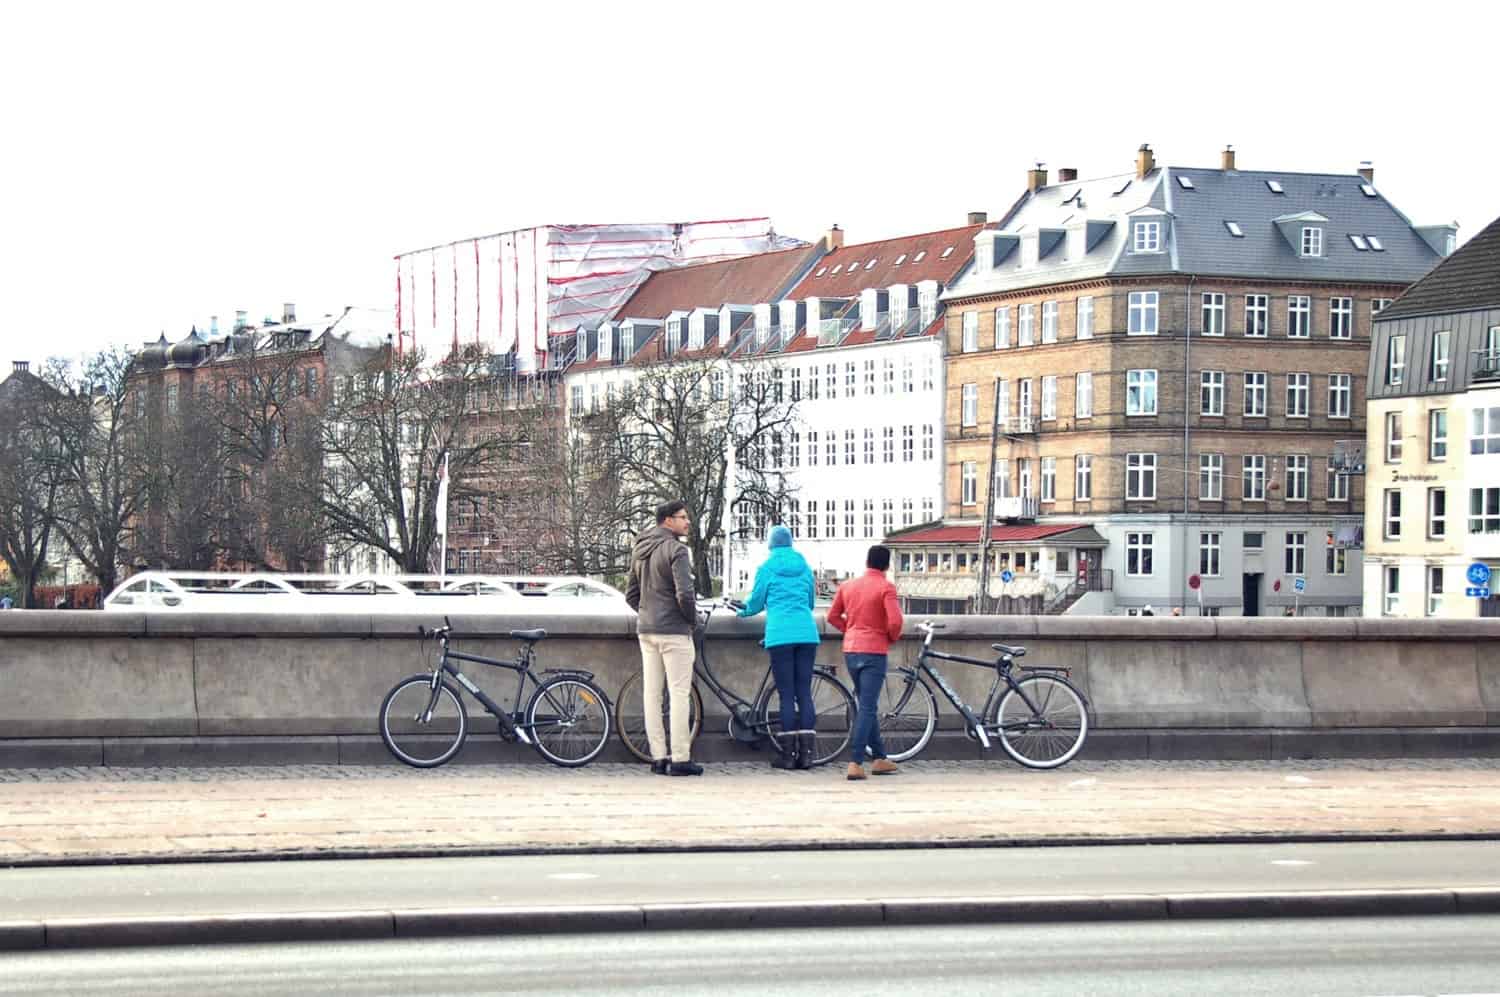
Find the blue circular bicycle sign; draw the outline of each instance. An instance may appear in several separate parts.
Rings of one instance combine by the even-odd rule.
[[[1010,583],[1014,578],[1014,574],[1009,570],[1004,570],[1001,574],[1001,581],[1004,583]]]
[[[1467,568],[1467,579],[1471,585],[1479,587],[1488,585],[1491,577],[1491,569],[1485,564],[1478,562],[1474,562]]]

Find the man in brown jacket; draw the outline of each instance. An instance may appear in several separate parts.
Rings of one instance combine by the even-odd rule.
[[[689,551],[681,539],[689,531],[690,519],[685,503],[679,500],[659,505],[656,510],[657,526],[638,535],[633,548],[626,597],[629,606],[638,613],[637,630],[642,652],[643,682],[643,713],[656,774],[679,776],[701,775],[704,769],[690,760],[690,699],[695,653],[693,634],[697,619],[694,582]],[[668,691],[671,734],[670,757],[660,709],[664,681]]]

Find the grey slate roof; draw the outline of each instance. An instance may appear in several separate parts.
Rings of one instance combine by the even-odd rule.
[[[949,299],[1093,278],[1177,273],[1258,279],[1410,283],[1424,275],[1442,258],[1383,195],[1366,196],[1360,175],[1306,174],[1162,166],[1138,180],[1133,174],[1049,185],[1024,196],[1000,224],[998,233],[1018,237],[1019,244],[986,273],[977,264],[943,296]],[[1129,253],[1130,221],[1155,214],[1164,221],[1162,253]],[[1322,257],[1304,259],[1291,240],[1301,233],[1297,216],[1309,212],[1326,217]],[[1036,238],[1058,228],[1067,234],[1051,253],[1036,259]],[[1376,236],[1384,251],[1358,250],[1348,235]],[[1108,225],[1108,232],[1090,247],[1086,229],[1088,221]],[[1244,235],[1236,238],[1225,225],[1236,221]],[[1283,193],[1273,193],[1266,181],[1279,182]],[[1185,189],[1177,178],[1188,177],[1193,189]]]
[[[1500,308],[1500,219],[1499,217],[1455,253],[1443,261],[1425,277],[1410,287],[1378,316],[1383,321],[1428,315],[1471,311],[1488,308]]]

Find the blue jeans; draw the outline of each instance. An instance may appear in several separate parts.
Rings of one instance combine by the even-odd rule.
[[[817,644],[787,644],[767,648],[776,689],[780,699],[781,730],[788,732],[802,730],[810,731],[814,728],[816,716],[812,698],[811,687]]]
[[[856,695],[858,710],[850,745],[851,761],[862,766],[866,761],[866,748],[875,759],[886,758],[886,751],[880,735],[878,719],[879,701],[887,671],[887,654],[846,653],[844,657]]]

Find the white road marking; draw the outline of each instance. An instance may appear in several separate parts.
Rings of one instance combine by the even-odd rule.
[[[556,880],[587,880],[599,878],[597,874],[578,872],[571,873],[558,873],[550,874],[545,878]]]
[[[1092,777],[1088,777],[1071,781],[1067,784],[1068,788],[1080,787],[1093,785],[1097,783],[1097,779]]]

